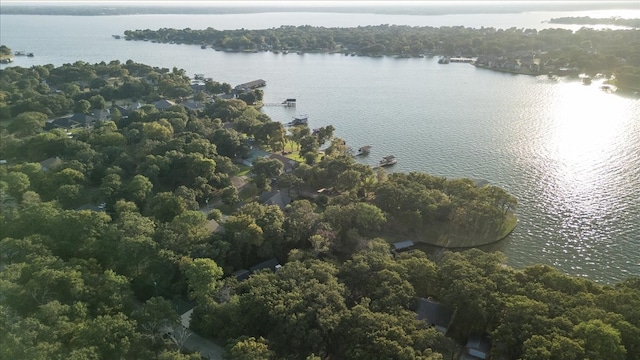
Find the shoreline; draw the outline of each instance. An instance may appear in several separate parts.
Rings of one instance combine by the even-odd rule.
[[[443,229],[438,229],[433,233],[424,233],[414,236],[400,234],[392,232],[386,233],[383,237],[389,243],[406,240],[412,240],[417,247],[423,246],[437,248],[443,250],[461,250],[474,248],[478,248],[495,244],[507,238],[517,227],[519,220],[514,213],[509,213],[507,220],[505,220],[505,230],[493,237],[486,236],[481,239],[473,240],[472,236],[465,235],[461,236],[449,237],[446,231],[440,231]],[[431,241],[428,239],[437,239]]]
[[[489,70],[500,72],[509,73],[519,75],[539,76],[542,75],[554,75],[559,76],[570,75],[574,75],[573,73],[569,73],[557,74],[553,72],[549,72],[545,73],[541,72],[536,72],[516,70],[512,70],[492,67],[475,63],[471,63],[474,67]]]

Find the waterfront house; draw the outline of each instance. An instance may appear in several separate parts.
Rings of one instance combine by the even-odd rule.
[[[278,154],[273,153],[269,155],[270,160],[271,159],[275,159],[279,161],[283,164],[283,172],[285,173],[289,173],[295,169],[299,164],[298,162],[292,159],[290,159],[285,156]]]
[[[416,310],[416,319],[424,321],[431,326],[435,327],[436,330],[446,335],[453,320],[453,313],[449,308],[430,298],[427,299],[423,298],[418,298],[418,306]]]
[[[503,64],[503,68],[507,70],[514,71],[520,70],[521,66],[519,61],[517,60],[508,60]]]

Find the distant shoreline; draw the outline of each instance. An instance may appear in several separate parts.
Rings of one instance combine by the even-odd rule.
[[[168,5],[153,3],[146,5],[124,5],[118,2],[97,4],[88,2],[79,2],[70,6],[68,2],[53,2],[45,3],[34,3],[27,5],[17,2],[3,2],[1,15],[49,15],[74,16],[154,15],[168,14],[181,15],[198,15],[251,14],[273,12],[307,12],[379,14],[396,15],[435,15],[478,14],[499,14],[520,13],[536,11],[562,11],[566,12],[577,11],[610,10],[637,10],[636,1],[621,1],[571,2],[503,1],[499,2],[479,1],[471,5],[467,2],[450,1],[406,2],[401,3],[388,1],[362,4],[355,1],[346,1],[337,6],[335,1],[327,4],[317,1],[305,3],[301,1],[279,1],[271,2],[267,5],[257,5],[253,2],[249,4],[243,1],[216,4]]]

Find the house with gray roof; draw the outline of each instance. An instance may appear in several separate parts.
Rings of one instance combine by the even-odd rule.
[[[249,268],[249,270],[252,274],[258,271],[264,270],[268,269],[272,271],[275,271],[281,267],[281,266],[278,260],[274,257],[274,258],[269,259],[253,266]]]
[[[60,158],[56,156],[57,157],[52,157],[44,160],[40,163],[41,167],[41,171],[48,171],[57,166],[61,165],[63,162]]]
[[[154,102],[154,107],[158,110],[162,111],[166,110],[172,106],[176,105],[176,103],[172,101],[164,99],[163,99],[159,101],[155,103]]]
[[[92,127],[99,119],[91,115],[80,113],[76,113],[74,114],[55,119],[49,120],[45,126],[45,130],[49,131],[57,128],[68,129],[83,127],[85,128]]]
[[[205,109],[205,104],[201,103],[202,102],[191,101],[187,101],[181,104],[182,105],[188,110],[195,111],[200,111]]]
[[[436,330],[446,335],[453,320],[453,314],[452,310],[431,298],[426,299],[424,298],[418,298],[418,306],[416,310],[416,319],[424,321],[431,326],[434,326]]]
[[[484,337],[476,335],[473,335],[469,337],[464,349],[464,352],[460,358],[460,360],[486,360],[490,358],[491,345],[488,339]]]
[[[269,192],[265,191],[260,195],[259,200],[261,204],[268,205],[277,205],[281,210],[285,209],[287,205],[291,203],[291,198],[281,193],[280,190]]]

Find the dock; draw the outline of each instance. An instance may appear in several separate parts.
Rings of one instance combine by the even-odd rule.
[[[456,57],[452,57],[448,60],[452,63],[471,63],[475,60],[471,58]]]
[[[289,98],[280,103],[265,103],[262,105],[267,106],[278,106],[291,107],[295,107],[296,105],[296,99],[294,98]]]

